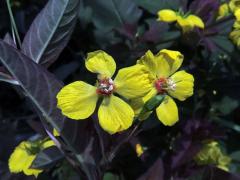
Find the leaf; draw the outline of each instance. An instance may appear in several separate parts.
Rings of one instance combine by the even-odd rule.
[[[229,114],[239,106],[239,102],[238,101],[227,96],[225,96],[221,99],[222,100],[213,104],[213,108],[219,110],[223,115],[227,115]]]
[[[55,146],[52,146],[48,148],[43,150],[39,153],[38,153],[31,166],[31,168],[38,169],[48,169],[52,167],[57,163],[63,159],[64,157],[64,156],[59,149]]]
[[[51,64],[57,59],[61,52],[67,44],[73,31],[76,21],[78,14],[79,4],[79,0],[50,0],[44,8],[35,19],[32,24],[23,41],[22,47],[22,51],[29,57],[37,63],[43,64],[47,66]]]
[[[236,151],[232,153],[231,152],[230,156],[232,159],[232,160],[240,162],[240,151]]]
[[[142,14],[142,12],[137,6],[134,1],[124,0],[107,0],[109,1],[103,0],[92,0],[90,1],[86,0],[86,5],[90,6],[92,8],[93,16],[93,22],[98,29],[102,29],[102,31],[105,31],[110,30],[115,27],[122,27],[127,24],[134,24],[138,21]]]
[[[84,149],[86,146],[80,142],[77,141],[80,135],[81,138],[85,138],[92,132],[85,128],[85,131],[80,131],[81,127],[86,127],[81,125],[89,121],[80,122],[67,119],[56,106],[56,95],[62,87],[62,83],[56,79],[54,75],[49,72],[43,67],[41,65],[37,64],[28,57],[16,49],[10,46],[4,42],[0,40],[0,61],[7,69],[11,74],[19,83],[22,89],[24,94],[30,99],[45,124],[49,124],[57,130],[61,135],[66,144],[70,151],[72,151],[81,163],[82,166],[85,163],[81,154],[80,150]],[[84,170],[86,172],[89,170],[85,167]],[[78,142],[79,144],[75,144]]]
[[[31,99],[38,111],[46,120],[49,123],[59,131],[62,129],[64,120],[66,119],[61,113],[59,109],[57,109],[56,104],[56,95],[62,87],[62,83],[57,80],[54,76],[41,66],[35,63],[29,58],[23,54],[19,51],[13,48],[4,42],[0,40],[0,61],[11,74],[19,83],[27,97]]]
[[[149,170],[145,172],[147,173],[145,173],[139,178],[137,179],[140,180],[163,180],[164,178],[164,168],[162,160],[160,158],[148,169]]]
[[[220,51],[225,51],[223,52],[229,53],[233,52],[234,48],[234,46],[230,40],[229,40],[227,36],[217,35],[218,36],[213,36],[209,38],[216,46]]]
[[[13,39],[10,35],[11,34],[7,33],[6,34],[4,37],[3,41],[12,46],[15,48],[17,48],[15,43]]]
[[[184,4],[185,6],[185,4],[184,0],[170,0],[172,1],[168,0],[134,0],[137,4],[138,5],[145,9],[151,13],[153,14],[157,14],[158,11],[162,9],[171,9],[178,10],[178,8],[182,6]]]

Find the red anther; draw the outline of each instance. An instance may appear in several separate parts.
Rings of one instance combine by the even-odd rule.
[[[159,79],[155,81],[155,86],[159,94],[162,94],[166,92],[165,87],[166,89],[167,79],[165,78],[159,78]]]

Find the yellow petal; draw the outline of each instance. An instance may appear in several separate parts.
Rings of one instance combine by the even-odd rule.
[[[158,11],[158,20],[160,21],[169,22],[173,22],[177,20],[177,16],[175,11],[169,9],[166,9]]]
[[[187,98],[193,95],[194,77],[190,74],[184,71],[179,71],[177,72],[171,76],[171,78],[176,85],[175,88],[175,90],[169,90],[168,92],[171,96],[176,98],[181,101],[183,101]]]
[[[152,78],[156,78],[157,74],[158,76],[158,71],[157,67],[158,68],[156,59],[152,52],[149,49],[145,54],[145,55],[140,58],[141,59],[137,61],[137,64],[140,64],[146,66],[148,68],[149,72],[152,77]]]
[[[230,11],[229,13],[229,7],[227,3],[225,3],[221,5],[218,10],[218,19],[222,18],[228,15],[229,15]]]
[[[152,86],[151,84],[152,84],[149,77],[149,73],[147,71],[146,67],[142,65],[135,65],[133,66],[121,69],[119,71],[114,81],[116,88],[115,92],[116,92],[124,97],[128,99],[138,98],[143,96],[147,94],[150,90]]]
[[[187,32],[192,30],[194,26],[190,20],[186,18],[184,18],[180,16],[178,16],[177,19],[177,21],[179,25],[183,30],[183,32]]]
[[[238,22],[239,20],[240,22],[240,9],[237,9],[234,14]]]
[[[197,16],[193,15],[189,15],[186,19],[191,22],[194,27],[198,27],[203,29],[205,26],[202,20],[202,19]]]
[[[16,147],[14,151],[11,155],[8,163],[10,172],[14,173],[18,173],[23,171],[26,175],[36,175],[43,171],[39,170],[29,169],[35,157],[35,155],[29,155],[26,150],[27,147],[28,149],[31,145],[30,142],[24,141],[23,141]]]
[[[175,102],[174,101],[171,97],[167,96],[166,96],[164,100],[161,104],[156,110],[158,118],[165,126],[171,126],[175,124],[179,119],[178,114],[178,109]]]
[[[60,134],[54,127],[53,131],[53,135],[56,137],[61,135]]]
[[[89,118],[88,117],[94,112],[95,109],[98,96],[96,92],[96,87],[93,86],[86,83],[82,81],[77,81],[68,85],[61,89],[57,96],[58,103],[58,107],[62,110],[62,113],[68,117],[76,120]]]
[[[149,90],[149,93],[145,96],[142,98],[143,102],[145,103],[153,97],[157,95],[157,89],[154,87],[153,86],[150,92]]]
[[[116,69],[116,64],[114,60],[110,55],[103,51],[99,50],[97,51],[96,51],[89,53],[88,54],[85,64],[86,67],[90,72],[97,73],[104,77],[112,77]]]
[[[230,8],[232,12],[234,12],[239,9],[240,9],[240,0],[230,0],[229,5]]]
[[[54,141],[50,140],[47,141],[42,144],[42,149],[46,149],[47,148],[55,145]]]
[[[105,97],[102,103],[99,108],[98,113],[99,122],[102,128],[109,133],[112,134],[128,129],[132,124],[134,116],[134,112],[130,106],[125,102],[121,99],[113,95],[109,97]]]
[[[36,155],[30,155],[32,156],[28,156],[28,160],[26,161],[25,168],[23,170],[24,174],[29,176],[30,175],[34,175],[36,178],[42,171],[43,170],[34,169],[30,169],[30,167],[32,164],[32,163],[36,157]]]
[[[169,76],[171,75],[179,69],[182,64],[184,57],[179,51],[176,51],[164,49],[160,51],[157,55],[157,56],[162,58],[162,61],[166,61],[169,67],[168,66],[169,71],[168,69],[169,72],[166,73],[165,76]],[[160,73],[158,74],[161,74],[161,71],[164,71],[162,70],[158,72]],[[159,68],[161,68],[160,66],[162,65],[158,65]]]

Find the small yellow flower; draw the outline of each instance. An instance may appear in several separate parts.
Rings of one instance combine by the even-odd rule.
[[[230,13],[230,9],[228,4],[226,3],[225,3],[221,5],[218,10],[218,15],[217,19],[220,19],[229,15]]]
[[[130,106],[122,99],[114,95],[115,92],[127,99],[141,97],[148,93],[151,87],[149,84],[149,76],[144,65],[136,65],[119,70],[114,80],[111,78],[115,72],[116,66],[114,59],[106,53],[102,51],[94,51],[96,52],[89,53],[85,65],[90,72],[99,74],[95,87],[82,81],[76,81],[64,87],[57,95],[58,103],[58,107],[61,109],[63,114],[72,119],[79,120],[88,118],[95,110],[98,99],[101,97],[102,101],[98,110],[98,117],[101,127],[106,131],[112,134],[128,129],[132,124],[134,116],[134,112]]]
[[[61,135],[60,134],[54,127],[53,131],[53,135],[56,137]]]
[[[229,171],[229,166],[231,162],[231,158],[223,153],[220,147],[218,142],[214,141],[207,141],[209,142],[204,142],[204,144],[202,148],[198,154],[197,154],[195,158],[194,158],[196,162],[200,165],[206,165],[210,164],[214,165],[223,170],[228,171]]]
[[[240,47],[240,9],[236,10],[234,14],[236,18],[236,20],[233,26],[233,30],[230,34],[230,36],[229,34],[230,38],[236,46]]]
[[[192,96],[193,92],[194,79],[192,75],[184,71],[180,71],[176,72],[181,65],[183,60],[183,56],[180,52],[168,50],[165,49],[160,51],[157,55],[153,55],[151,51],[149,51],[138,61],[138,65],[139,64],[145,65],[148,69],[150,74],[151,80],[151,84],[152,88],[150,92],[144,97],[140,101],[139,99],[134,103],[138,104],[138,107],[143,107],[139,104],[143,104],[153,97],[159,94],[165,95],[163,102],[156,108],[156,112],[159,119],[163,124],[167,126],[171,126],[175,124],[179,119],[178,114],[178,109],[172,97],[176,98],[181,101],[183,101],[188,97]],[[135,113],[138,113],[142,110],[136,109]]]
[[[50,140],[46,141],[35,141],[37,142],[25,141],[21,142],[15,149],[13,153],[11,155],[8,163],[10,172],[14,173],[18,173],[22,172],[26,175],[34,175],[35,177],[39,176],[37,175],[42,172],[42,170],[32,169],[30,167],[33,161],[36,157],[37,153],[38,153],[43,149],[47,148],[54,145],[54,142]]]
[[[139,144],[136,144],[135,149],[138,157],[140,157],[144,152],[144,150],[141,144],[137,143]]]
[[[196,27],[203,29],[204,28],[204,24],[200,17],[196,16],[197,15],[188,14],[184,14],[181,12],[176,12],[172,10],[168,9],[166,9],[158,11],[158,20],[161,21],[171,23],[176,21],[178,24],[183,30],[183,32],[188,32],[192,30]]]
[[[234,12],[239,9],[240,9],[240,0],[230,0],[229,5],[230,8],[232,12]]]

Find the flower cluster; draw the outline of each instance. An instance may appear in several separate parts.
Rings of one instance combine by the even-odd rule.
[[[182,101],[193,94],[193,76],[183,71],[176,72],[181,65],[183,60],[183,56],[180,52],[168,50],[161,50],[155,57],[149,50],[141,59],[137,61],[137,64],[130,67],[124,68],[119,70],[115,78],[112,77],[116,70],[116,64],[113,58],[104,51],[97,51],[89,53],[86,60],[85,65],[90,72],[98,74],[95,86],[93,86],[82,81],[77,81],[63,87],[57,95],[58,106],[67,117],[77,120],[86,119],[93,114],[99,101],[98,114],[99,123],[102,128],[109,133],[112,134],[128,129],[133,123],[134,117],[138,118],[139,113],[142,109],[145,103],[156,95],[161,95],[165,97],[163,101],[156,110],[159,120],[165,125],[172,125],[178,121],[178,112],[176,104],[170,96],[174,97]],[[138,102],[136,103],[129,103],[130,102]]]
[[[37,154],[42,150],[47,148],[51,146],[54,146],[54,142],[50,140],[39,140],[35,141],[24,141],[19,144],[11,155],[9,159],[9,168],[10,172],[14,173],[18,173],[22,172],[26,175],[34,175],[35,177],[39,176],[37,175],[42,172],[42,170],[34,169],[31,168],[32,163],[36,157]]]
[[[195,15],[188,13],[190,12],[185,13],[181,10],[180,10],[177,12],[174,11],[169,9],[165,9],[158,11],[158,20],[161,21],[169,23],[176,22],[182,28],[183,32],[188,32],[192,30],[196,27],[203,29],[205,25],[204,24],[201,18]]]
[[[229,169],[229,167],[231,160],[231,158],[223,153],[220,147],[218,142],[214,141],[209,141],[211,142],[205,142],[202,149],[201,148],[200,152],[196,155],[195,160],[199,165],[206,165],[211,164],[217,166],[217,167],[226,171],[230,170]]]

